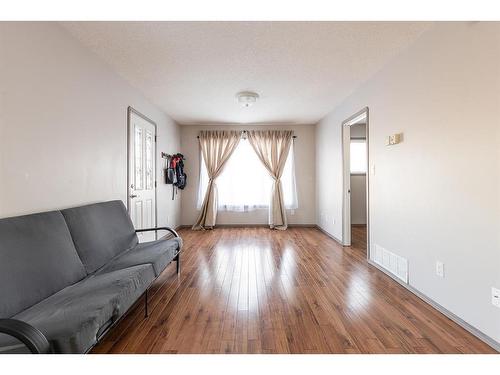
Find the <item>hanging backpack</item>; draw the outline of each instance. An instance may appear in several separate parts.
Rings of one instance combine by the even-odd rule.
[[[166,184],[174,184],[175,177],[175,170],[176,169],[172,168],[171,163],[172,157],[168,156],[166,160],[165,179]]]
[[[184,170],[184,156],[179,153],[171,156],[169,154],[166,159],[165,178],[166,184],[172,185],[172,200],[174,200],[178,189],[184,190],[187,182],[187,176]]]
[[[184,158],[182,154],[176,154],[177,158],[175,168],[176,176],[177,180],[176,185],[179,189],[183,190],[186,186],[187,180],[187,176],[185,172],[184,171],[184,161],[183,163]]]

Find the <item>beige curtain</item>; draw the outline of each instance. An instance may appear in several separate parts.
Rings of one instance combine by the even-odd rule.
[[[269,211],[269,224],[271,228],[283,230],[287,229],[287,220],[283,197],[282,189],[281,178],[292,141],[293,134],[292,131],[248,131],[248,138],[249,141],[261,161],[274,180]]]
[[[217,192],[216,179],[220,174],[231,155],[233,153],[241,138],[241,131],[201,131],[199,135],[199,141],[201,150],[208,174],[209,180],[208,185],[203,202],[200,213],[195,224],[193,225],[192,229],[195,230],[210,228],[215,226],[217,211]]]

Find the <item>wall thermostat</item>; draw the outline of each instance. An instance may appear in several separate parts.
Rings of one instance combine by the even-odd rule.
[[[403,133],[398,133],[391,135],[386,138],[386,144],[387,146],[392,145],[394,145],[402,142],[402,139]]]

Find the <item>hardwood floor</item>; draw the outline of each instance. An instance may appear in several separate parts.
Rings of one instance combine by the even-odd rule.
[[[359,250],[366,254],[367,250],[367,226],[365,225],[356,225],[354,223],[351,227],[351,247]]]
[[[144,320],[143,304],[138,304],[102,342],[94,348],[93,353],[494,353],[495,351],[367,263],[364,252],[354,247],[345,249],[315,228],[292,228],[286,231],[274,231],[264,228],[225,228],[202,232],[185,229],[179,231],[185,242],[180,278],[176,276],[174,263],[162,274],[150,291],[150,317]]]

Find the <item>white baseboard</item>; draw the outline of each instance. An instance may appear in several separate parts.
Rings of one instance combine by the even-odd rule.
[[[269,225],[260,223],[250,224],[244,223],[246,224],[216,224],[215,229],[218,228],[254,228],[256,227],[269,228]],[[288,227],[293,228],[317,228],[316,224],[288,224]],[[178,229],[183,228],[190,228],[193,226],[191,225],[181,225],[177,227]]]
[[[318,225],[315,225],[316,228],[324,234],[332,239],[338,243],[339,245],[344,246],[341,240],[337,238],[333,235],[328,232]]]

